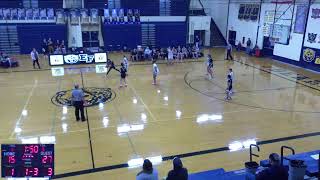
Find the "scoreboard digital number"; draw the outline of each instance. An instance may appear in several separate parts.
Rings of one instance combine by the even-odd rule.
[[[2,162],[1,165],[2,171],[1,176],[2,178],[15,177],[52,177],[54,174],[54,144],[1,144],[1,158]]]

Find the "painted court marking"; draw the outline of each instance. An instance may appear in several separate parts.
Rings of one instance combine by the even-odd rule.
[[[36,79],[35,78],[33,86],[30,92],[29,93],[28,97],[23,107],[22,111],[26,109],[29,104],[34,91],[38,84],[38,80]],[[18,121],[17,121],[13,131],[12,132],[10,136],[10,138],[12,138],[15,132],[15,127],[19,125],[20,125],[22,118],[23,114],[22,116],[22,112],[21,111],[20,117],[19,115]]]

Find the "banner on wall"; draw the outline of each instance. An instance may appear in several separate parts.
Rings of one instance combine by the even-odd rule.
[[[302,58],[303,62],[305,63],[319,67],[320,67],[320,49],[316,49],[307,47],[303,47],[303,51]]]
[[[307,25],[305,39],[303,47],[308,47],[316,49],[320,49],[320,30],[319,26],[320,22],[320,6],[318,5],[313,5],[315,6],[311,8],[310,11],[309,19]]]
[[[305,30],[305,26],[307,17],[308,10],[308,6],[304,5],[299,5],[297,8],[296,18],[294,28],[294,33],[296,33],[303,34]]]
[[[320,8],[312,8],[312,13],[311,11],[312,15],[311,13],[311,18],[315,19],[319,19],[320,17]]]
[[[68,65],[85,64],[102,63],[106,63],[107,59],[107,54],[105,53],[95,53],[93,54],[76,54],[58,55],[50,55],[49,58],[49,63],[51,66],[62,65]]]

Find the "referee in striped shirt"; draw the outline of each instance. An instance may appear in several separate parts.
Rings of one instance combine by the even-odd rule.
[[[72,91],[72,101],[73,105],[75,108],[75,112],[76,120],[79,121],[80,119],[79,114],[79,110],[81,114],[81,120],[84,121],[85,121],[84,108],[84,100],[85,102],[84,95],[84,91],[83,93],[82,89],[79,89],[79,85],[77,83],[74,87],[76,88],[73,90]]]

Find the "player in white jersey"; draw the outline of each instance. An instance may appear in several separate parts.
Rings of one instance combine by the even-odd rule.
[[[122,63],[123,63],[126,70],[128,73],[129,62],[126,56],[124,54],[123,59]]]
[[[206,63],[207,67],[207,76],[208,74],[210,81],[213,77],[213,60],[211,55],[209,53],[207,56],[207,65]]]
[[[168,53],[168,64],[173,64],[174,54],[173,56],[173,51],[171,47],[170,47],[167,49]]]
[[[158,76],[160,72],[158,67],[155,60],[154,62],[153,60],[153,71],[152,69],[153,73],[153,83],[151,84],[156,85],[157,85],[157,76]]]

